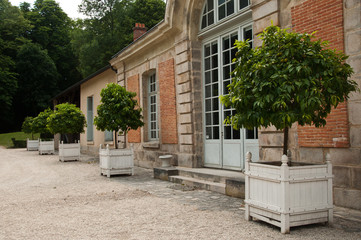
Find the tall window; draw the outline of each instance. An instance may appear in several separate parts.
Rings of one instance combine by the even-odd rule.
[[[250,0],[207,0],[204,7],[202,17],[201,29],[203,29],[207,27],[217,23],[218,21],[222,21],[228,17],[232,16],[234,13],[242,11],[247,8],[250,4]]]
[[[156,77],[155,73],[151,75],[150,74],[148,81],[148,110],[149,108],[148,115],[148,122],[149,136],[149,140],[158,140],[159,136],[158,121],[157,111],[158,113],[157,107],[158,109],[157,100],[157,86]]]
[[[93,97],[88,97],[87,100],[87,141],[93,141]]]

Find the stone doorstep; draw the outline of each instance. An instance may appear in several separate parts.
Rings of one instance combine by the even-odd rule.
[[[245,194],[245,190],[244,173],[239,172],[224,170],[204,168],[191,168],[173,167],[168,168],[154,168],[154,178],[162,180],[169,181],[180,184],[186,185],[193,188],[198,189],[203,189],[216,192],[230,196],[240,198],[244,198]]]

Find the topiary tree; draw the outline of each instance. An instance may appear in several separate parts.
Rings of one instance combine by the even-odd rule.
[[[139,107],[137,102],[134,98],[136,95],[136,93],[126,91],[126,89],[116,84],[112,83],[107,85],[107,87],[103,89],[100,94],[101,96],[101,104],[97,108],[97,114],[99,115],[94,118],[94,123],[97,129],[103,131],[107,130],[110,131],[114,131],[115,135],[115,145],[118,149],[117,138],[117,132],[121,131],[121,132],[125,134],[131,129],[135,130],[144,125],[142,120],[143,116],[141,114],[142,109]]]
[[[43,138],[51,138],[52,135],[50,131],[47,126],[47,121],[48,117],[54,112],[49,108],[47,109],[46,109],[42,112],[39,113],[38,116],[33,119],[33,131],[37,133],[40,133],[40,137]]]
[[[86,122],[84,114],[81,111],[76,105],[68,103],[64,103],[55,106],[55,111],[48,117],[47,122],[47,126],[51,133],[55,134],[58,133],[65,135],[65,142],[69,142],[69,135],[71,134],[80,133],[84,132],[84,127],[86,126]]]
[[[32,140],[34,140],[34,132],[35,134],[33,127],[33,122],[34,118],[32,117],[26,117],[22,125],[22,131],[25,133],[30,134],[31,132],[32,136]]]
[[[227,107],[235,108],[236,113],[225,121],[236,129],[242,127],[251,129],[255,127],[266,127],[273,125],[280,130],[284,130],[284,140],[283,153],[287,155],[288,141],[288,130],[294,122],[300,125],[314,125],[319,128],[327,123],[325,119],[331,110],[347,99],[350,92],[358,90],[356,82],[349,79],[354,70],[344,61],[348,58],[342,53],[327,48],[328,44],[314,39],[314,34],[300,34],[283,30],[276,26],[269,26],[259,35],[263,42],[262,47],[253,49],[250,45],[248,40],[244,41],[236,41],[235,45],[238,49],[236,56],[236,68],[232,73],[234,78],[229,86],[229,94],[221,97],[221,102]]]

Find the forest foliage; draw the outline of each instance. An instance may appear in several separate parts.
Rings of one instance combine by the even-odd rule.
[[[38,0],[32,5],[25,1],[18,6],[12,6],[8,0],[0,0],[0,132],[8,132],[20,129],[25,116],[37,116],[40,111],[52,106],[51,99],[56,95],[70,86],[107,65],[112,56],[131,43],[134,23],[144,23],[149,29],[165,18],[165,4],[163,0],[83,0],[78,10],[85,15],[86,19],[70,19],[55,0]]]

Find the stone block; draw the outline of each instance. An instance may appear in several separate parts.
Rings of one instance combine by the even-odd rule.
[[[348,108],[349,120],[350,124],[355,125],[360,125],[361,123],[361,110],[360,112],[361,106],[361,101],[352,101],[348,102]]]
[[[178,103],[190,103],[192,101],[192,97],[190,92],[182,94],[181,95],[180,93],[177,99]]]
[[[260,160],[265,161],[281,161],[282,153],[283,149],[281,147],[277,148],[267,148],[265,147],[260,149]]]
[[[180,152],[183,153],[191,153],[189,154],[193,153],[193,145],[180,145]]]
[[[191,53],[193,55],[191,56],[193,60],[197,60],[201,61],[202,56],[201,51],[200,49],[193,49]]]
[[[346,0],[345,3],[345,8],[348,9],[355,7],[360,4],[361,4],[361,0]]]
[[[355,54],[361,51],[361,31],[356,31],[358,32],[348,33],[346,36],[346,54],[350,55]]]
[[[170,167],[172,168],[155,168],[153,169],[154,177],[155,179],[159,179],[165,181],[169,181],[169,176],[179,175],[178,174],[178,170],[174,168]]]
[[[338,187],[345,187],[349,188],[351,185],[351,168],[342,166],[333,166],[333,176],[334,174],[333,182],[333,186]]]
[[[361,146],[361,126],[351,126],[350,129],[350,143],[351,147],[356,147],[360,148]]]
[[[281,132],[277,133],[272,133],[266,134],[268,133],[263,133],[259,135],[259,145],[263,147],[266,146],[278,146],[278,147],[283,145],[283,133]]]
[[[187,51],[189,47],[188,45],[188,41],[184,41],[180,43],[175,46],[175,51],[177,55],[181,54],[183,52]]]
[[[355,75],[360,74],[361,74],[361,57],[359,56],[355,57],[351,56],[351,58],[350,56],[347,62],[351,65],[350,66],[353,68],[354,72]],[[361,41],[359,41],[359,42],[361,46]]]
[[[254,29],[254,34],[256,34],[256,35],[260,33],[267,27],[271,25],[273,21],[273,25],[278,26],[279,24],[279,16],[278,12],[275,12],[270,15],[258,20],[254,22],[254,26],[253,31]]]
[[[182,63],[187,62],[189,59],[188,52],[182,52],[181,54],[177,55],[175,59],[175,63],[178,65]]]
[[[271,0],[261,5],[252,5],[256,7],[252,7],[252,17],[254,21],[258,19],[262,18],[271,14],[278,11],[278,0]]]
[[[192,124],[182,124],[184,125],[180,125],[179,130],[179,134],[191,134],[193,133]]]
[[[226,195],[233,197],[245,199],[245,182],[240,180],[232,179],[226,179],[226,186],[225,191]]]
[[[192,88],[191,90],[191,86],[190,82],[185,82],[187,83],[183,83],[177,86],[177,93],[179,94],[188,93],[186,92],[191,92]]]
[[[193,163],[194,155],[192,154],[184,154],[186,153],[178,155],[178,166],[183,167],[187,167],[192,168],[194,164]]]
[[[303,162],[312,163],[323,163],[324,161],[323,152],[322,148],[303,148],[303,147],[299,149],[299,153],[300,157],[299,161]]]
[[[181,144],[192,145],[193,143],[193,135],[189,134],[190,135],[180,135],[180,142]]]
[[[354,167],[350,169],[351,171],[352,187],[355,189],[361,190],[361,166],[357,167]]]
[[[192,104],[190,103],[186,103],[184,104],[180,104],[178,109],[179,113],[191,113],[192,111]]]
[[[176,74],[178,74],[179,75],[188,71],[190,71],[190,64],[187,60],[187,62],[182,63],[178,65],[176,65]]]
[[[192,71],[200,72],[201,70],[201,62],[199,61],[192,61]]]
[[[179,117],[179,123],[182,124],[192,123],[192,115],[189,113],[185,114],[180,114]]]
[[[345,29],[346,31],[359,28],[361,27],[361,15],[360,8],[351,8],[353,9],[348,9],[347,8],[346,13],[344,16],[345,24]]]
[[[361,210],[361,200],[360,202],[361,196],[361,192],[360,190],[356,190],[350,189],[340,188],[334,187],[334,204],[340,206],[348,208],[352,208],[354,209]]]
[[[176,76],[176,80],[177,84],[180,84],[185,83],[190,81],[190,72],[188,71],[189,72],[182,73]]]
[[[330,148],[329,151],[331,157],[331,161],[334,166],[351,165],[360,165],[361,163],[361,149],[340,148]]]

